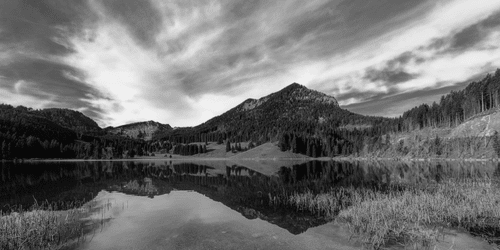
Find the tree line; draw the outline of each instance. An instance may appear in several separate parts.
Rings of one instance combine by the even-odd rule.
[[[443,95],[438,103],[434,102],[432,105],[423,104],[404,112],[401,119],[403,124],[402,130],[406,131],[410,131],[414,129],[421,129],[425,127],[454,127],[471,118],[477,115],[490,110],[497,109],[500,105],[500,69],[497,69],[494,74],[488,74],[479,81],[474,81],[467,85],[464,89],[457,91],[453,91],[449,94]]]
[[[91,123],[86,116],[82,123],[73,121],[66,115],[71,114],[80,114],[74,111],[70,112],[64,110],[60,111],[56,110],[42,111],[32,109],[21,106],[15,107],[8,105],[0,104],[0,159],[46,158],[63,158],[67,159],[74,158],[83,159],[88,158],[99,159],[122,158],[132,157],[145,154],[147,149],[147,144],[142,140],[136,140],[119,136],[109,135],[104,134],[95,129],[85,127],[85,123]],[[48,116],[65,124],[72,123],[77,131],[61,126],[51,120],[47,119]],[[86,131],[91,131],[88,133],[83,133]]]
[[[0,159],[29,158],[118,158],[139,156],[157,152],[190,155],[208,152],[205,145],[209,142],[226,143],[226,151],[244,151],[240,142],[251,142],[254,146],[271,141],[277,141],[281,149],[314,157],[345,155],[359,155],[391,147],[390,134],[410,131],[430,127],[452,127],[474,117],[499,108],[500,94],[500,68],[493,74],[489,74],[480,80],[471,82],[464,89],[442,96],[439,102],[419,105],[405,112],[400,117],[392,118],[365,116],[353,113],[327,103],[316,102],[312,100],[300,101],[289,96],[293,89],[289,89],[270,95],[269,99],[256,109],[248,111],[243,109],[243,104],[196,127],[180,128],[156,135],[153,141],[136,140],[116,135],[108,135],[96,129],[94,124],[86,118],[77,117],[82,114],[58,110],[43,112],[20,106],[0,105]],[[395,150],[403,154],[409,150],[405,144],[392,145]],[[435,137],[433,149],[436,153],[440,152],[438,146],[444,143],[440,138]],[[500,144],[496,141],[495,148],[500,148]],[[205,143],[204,147],[193,142]]]

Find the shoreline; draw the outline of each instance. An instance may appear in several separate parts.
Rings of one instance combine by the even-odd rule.
[[[491,158],[487,159],[483,158],[401,158],[397,157],[389,158],[385,157],[381,158],[371,157],[320,157],[316,158],[310,157],[298,157],[294,158],[270,157],[240,158],[224,157],[184,157],[175,157],[171,158],[167,157],[143,157],[129,158],[107,159],[30,159],[0,160],[0,162],[93,162],[136,161],[175,161],[179,162],[184,161],[397,161],[420,162],[452,161],[465,162],[500,162],[500,158]]]

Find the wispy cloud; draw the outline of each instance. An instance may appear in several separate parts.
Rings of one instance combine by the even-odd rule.
[[[278,90],[295,81],[337,97],[342,104],[355,111],[372,114],[393,115],[403,111],[405,99],[394,98],[401,95],[420,96],[419,100],[434,100],[438,89],[446,89],[475,75],[492,69],[500,64],[498,47],[500,2],[493,0],[477,2],[465,0],[415,1],[314,0],[305,1],[219,0],[206,1],[114,0],[109,1],[85,0],[69,3],[65,1],[7,1],[0,3],[0,86],[5,102],[41,107],[64,106],[78,109],[98,120],[102,126],[152,119],[178,126],[196,125],[231,108],[249,97],[257,98]],[[391,104],[381,100],[392,100],[398,108],[390,108]],[[366,106],[362,104],[378,101],[381,105]]]
[[[371,44],[367,47],[379,46],[376,50],[358,48],[357,51],[363,51],[364,57],[343,59],[351,63],[344,72],[334,73],[324,80],[317,82],[313,85],[339,97],[339,102],[354,111],[369,114],[388,115],[392,116],[400,114],[408,108],[408,98],[399,100],[387,99],[391,101],[375,108],[357,109],[363,105],[349,105],[356,103],[371,103],[373,99],[388,98],[393,95],[400,95],[404,93],[416,93],[420,90],[427,90],[425,98],[417,99],[421,102],[437,100],[442,93],[436,95],[431,91],[446,86],[454,86],[478,74],[484,76],[485,72],[490,72],[496,67],[500,67],[500,60],[498,47],[496,43],[499,33],[497,21],[500,8],[500,3],[493,1],[486,1],[475,7],[471,1],[449,1],[438,4],[423,18],[411,23],[400,30],[389,33],[378,43]],[[452,16],[461,16],[460,20],[448,18]],[[411,105],[421,104],[417,102],[411,102]],[[474,32],[476,36],[468,37]],[[328,84],[334,87],[327,88]]]

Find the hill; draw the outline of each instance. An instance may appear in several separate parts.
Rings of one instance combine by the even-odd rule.
[[[51,109],[42,109],[35,112],[60,126],[67,128],[76,132],[80,134],[90,134],[94,135],[103,134],[102,130],[95,121],[80,112],[68,109],[49,108]]]
[[[140,122],[129,124],[124,125],[116,127],[106,127],[105,131],[112,134],[127,136],[134,139],[143,139],[147,141],[152,140],[155,134],[161,133],[165,133],[174,129],[168,124],[163,124],[153,121],[146,121],[144,122]]]
[[[495,132],[500,131],[500,110],[496,109],[493,109],[488,112],[478,115],[467,120],[454,128],[453,129],[448,137],[474,137],[481,136],[479,137],[490,136],[494,136]]]
[[[471,82],[463,89],[442,96],[439,102],[435,102],[431,105],[423,104],[404,112],[403,116],[398,119],[401,126],[395,133],[384,135],[376,135],[368,142],[374,142],[370,148],[365,148],[361,154],[366,155],[388,157],[421,158],[462,158],[491,159],[500,157],[500,140],[498,134],[500,130],[500,69],[497,69],[494,74],[488,74],[478,81]]]
[[[26,137],[31,136],[35,136],[42,140],[47,140],[49,141],[55,139],[59,141],[67,142],[75,140],[77,136],[76,132],[65,126],[62,126],[60,122],[54,121],[48,118],[46,113],[21,106],[15,107],[9,105],[1,104],[0,107],[0,137],[13,137],[22,136]]]
[[[318,124],[326,123],[336,116],[340,115],[345,116],[356,115],[340,108],[335,98],[327,95],[307,88],[297,83],[294,83],[281,90],[259,99],[248,99],[242,103],[219,116],[213,118],[195,128],[202,131],[220,132],[230,134],[230,136],[251,137],[255,140],[262,139],[267,142],[273,134],[278,133],[282,130],[288,130],[290,127],[303,125],[307,123]]]
[[[124,137],[108,135],[90,118],[79,112],[67,109],[48,109],[36,110],[21,106],[15,107],[8,105],[0,104],[0,159],[35,158],[120,158],[142,153],[143,141],[135,141]]]
[[[228,159],[235,160],[244,160],[249,159],[253,160],[264,159],[292,159],[303,158],[305,159],[310,158],[304,155],[296,154],[292,152],[288,151],[281,151],[279,147],[274,143],[266,143],[256,147],[235,155]]]
[[[158,139],[167,139],[173,142],[184,143],[199,141],[220,141],[228,139],[234,142],[251,141],[262,143],[278,140],[283,133],[295,131],[309,135],[319,135],[327,129],[350,125],[354,127],[359,126],[369,128],[392,120],[388,118],[365,116],[353,113],[339,107],[338,103],[334,97],[307,88],[297,83],[293,83],[281,90],[259,99],[248,99],[224,113],[209,120],[204,123],[194,127],[180,128],[158,136]]]
[[[209,157],[264,158],[304,156],[317,157],[350,156],[424,158],[428,157],[451,158],[490,158],[500,156],[500,139],[498,133],[500,129],[500,69],[478,81],[472,82],[465,88],[441,97],[440,103],[423,104],[404,112],[400,118],[390,118],[365,116],[340,108],[335,98],[295,83],[259,99],[248,99],[228,111],[197,126],[171,129],[170,125],[151,121],[129,124],[113,128],[102,129],[91,119],[80,112],[66,109],[54,109],[36,110],[20,106],[0,105],[0,158],[4,159],[37,157],[86,158],[120,158],[146,154],[175,152],[183,156],[202,155]],[[264,148],[274,144],[279,148]],[[252,150],[254,145],[264,146]]]
[[[493,74],[488,74],[481,80],[472,82],[463,89],[443,96],[440,101],[431,105],[423,104],[404,112],[402,116],[397,118],[370,117],[353,113],[339,107],[335,98],[294,83],[277,92],[258,99],[248,99],[230,110],[195,127],[177,129],[158,137],[174,144],[181,143],[216,141],[221,145],[223,141],[238,142],[253,142],[259,144],[277,142],[281,151],[314,157],[348,156],[424,158],[430,157],[445,158],[490,158],[500,156],[500,141],[498,134],[500,127],[500,116],[495,110],[500,109],[500,69]]]

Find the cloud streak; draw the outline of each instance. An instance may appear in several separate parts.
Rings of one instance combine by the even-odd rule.
[[[132,0],[115,1],[83,0],[70,5],[64,1],[25,1],[8,1],[0,3],[0,87],[4,101],[15,104],[25,103],[37,107],[68,107],[81,110],[104,126],[144,120],[156,120],[176,126],[196,125],[231,108],[249,97],[257,98],[278,90],[295,81],[334,96],[345,106],[361,113],[393,115],[403,112],[405,99],[393,98],[401,95],[427,96],[421,100],[434,100],[440,89],[452,88],[470,77],[499,67],[500,61],[498,44],[500,20],[500,2],[493,0],[485,0],[479,4],[464,0],[416,1],[389,0],[385,1],[339,0],[286,1],[237,0],[188,1]],[[358,108],[375,101],[382,103],[371,108]]]

